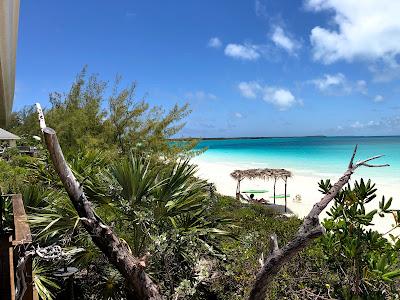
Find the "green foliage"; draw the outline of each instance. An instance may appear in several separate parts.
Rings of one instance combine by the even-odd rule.
[[[214,215],[210,212],[214,202],[208,183],[194,177],[196,170],[187,160],[171,161],[167,163],[132,152],[129,156],[120,159],[116,163],[100,152],[93,151],[77,155],[70,165],[74,173],[83,184],[85,191],[94,205],[97,213],[106,223],[111,224],[118,235],[130,248],[135,256],[141,257],[149,251],[152,255],[148,271],[159,283],[166,295],[172,296],[183,281],[188,280],[197,288],[197,282],[193,277],[196,272],[196,267],[201,260],[210,261],[223,258],[219,247],[219,238],[228,236],[229,220]],[[106,262],[86,233],[72,204],[54,176],[52,168],[47,167],[45,159],[30,165],[31,171],[35,178],[35,186],[24,189],[25,200],[30,213],[29,221],[37,243],[42,246],[56,244],[65,247],[85,248],[70,263],[89,271],[95,269],[97,273],[93,275],[98,281],[93,292],[98,293],[103,290],[105,294],[115,293],[116,299],[125,283],[120,277],[115,277],[115,270]],[[81,282],[85,289],[92,283]],[[108,268],[99,268],[99,264],[105,264]]]
[[[46,300],[51,300],[55,299],[55,295],[61,288],[56,279],[52,274],[56,269],[52,266],[50,266],[43,261],[38,258],[34,258],[32,265],[33,281],[39,295],[41,299]]]
[[[121,236],[127,241],[135,255],[142,257],[148,250],[152,255],[149,272],[159,281],[166,295],[172,295],[176,287],[184,280],[191,280],[194,273],[194,267],[201,258],[208,257],[218,257],[218,237],[227,236],[228,232],[219,228],[229,221],[210,214],[209,210],[212,204],[208,183],[194,177],[196,169],[188,160],[173,162],[166,164],[132,153],[130,156],[113,165],[110,169],[106,181],[114,184],[112,189],[115,194],[112,198],[113,207],[117,208],[119,217],[115,222],[117,228],[121,228]],[[108,212],[103,218],[109,218]]]
[[[27,156],[23,156],[18,153],[13,153],[9,152],[10,155],[7,158],[7,160],[0,158],[0,192],[6,194],[11,193],[15,193],[20,191],[23,185],[29,181],[29,172],[28,165],[35,159]]]
[[[136,100],[136,84],[132,83],[126,87],[121,87],[121,79],[119,76],[111,87],[96,75],[87,75],[86,66],[77,76],[68,93],[53,92],[50,96],[50,107],[44,110],[47,125],[55,129],[64,153],[68,156],[73,156],[78,150],[102,150],[112,156],[128,153],[132,147],[143,153],[159,155],[170,158],[179,155],[192,155],[191,151],[197,142],[193,139],[185,143],[171,144],[169,140],[182,129],[185,124],[181,122],[190,112],[188,105],[179,106],[175,105],[168,112],[158,106],[152,106],[144,100]],[[37,120],[37,115],[33,107],[26,107],[13,115],[9,130],[22,136],[25,142],[32,145],[32,135],[41,136]]]
[[[243,204],[231,197],[220,196],[212,213],[231,219],[236,226],[232,233],[237,239],[233,240],[225,239],[222,244],[222,250],[227,260],[219,264],[219,275],[212,285],[212,290],[218,295],[218,299],[244,299],[248,294],[256,275],[260,269],[259,258],[268,256],[270,237],[273,233],[277,234],[280,246],[286,243],[294,236],[302,221],[295,217],[286,217],[279,214],[267,206],[260,204]],[[275,280],[276,282],[270,290],[268,299],[284,299],[285,295],[289,299],[295,299],[296,291],[300,289],[303,282],[310,286],[324,286],[326,277],[319,265],[314,263],[322,256],[318,248],[311,251],[304,251],[287,265]],[[299,282],[297,280],[306,276],[311,277]],[[314,273],[321,272],[321,275],[311,274]],[[304,299],[300,295],[299,299]]]
[[[4,232],[10,232],[12,229],[13,223],[12,206],[11,197],[9,196],[1,196],[0,199],[1,221],[0,219],[0,235]]]
[[[329,218],[325,219],[323,224],[327,233],[322,237],[321,241],[327,260],[328,265],[340,274],[342,280],[341,285],[335,287],[336,293],[345,299],[385,299],[390,295],[395,295],[395,285],[393,280],[400,276],[400,262],[399,258],[400,240],[394,236],[391,244],[383,235],[371,229],[374,217],[383,217],[391,213],[390,207],[393,199],[386,202],[384,196],[378,208],[371,211],[366,211],[365,205],[376,198],[376,189],[369,179],[366,183],[362,178],[360,182],[355,182],[353,188],[349,185],[336,196],[334,204],[328,213]],[[327,193],[331,186],[330,180],[319,182],[320,189],[323,193]],[[396,227],[400,226],[397,222]]]
[[[182,120],[190,113],[187,106],[174,106],[168,112],[159,107],[152,107],[144,100],[136,100],[136,83],[121,88],[121,78],[117,78],[111,89],[95,75],[87,76],[85,67],[79,74],[68,93],[53,93],[50,97],[50,107],[45,110],[47,124],[54,128],[74,174],[81,183],[98,216],[110,225],[135,256],[146,257],[151,254],[146,270],[162,289],[165,298],[180,299],[242,299],[247,296],[256,275],[260,268],[259,259],[268,255],[270,235],[276,232],[280,246],[286,244],[297,231],[302,221],[295,217],[284,217],[262,204],[242,204],[233,198],[215,195],[212,185],[195,177],[196,169],[186,158],[196,154],[193,148],[197,142],[171,140],[183,128]],[[366,205],[376,198],[375,184],[361,180],[339,192],[324,224],[327,233],[296,256],[277,275],[268,292],[268,299],[330,299],[397,299],[400,270],[399,253],[400,243],[392,228],[387,233],[391,241],[369,228],[377,218],[392,215],[396,223],[395,229],[400,226],[400,212],[391,210],[392,199],[382,198],[377,209],[368,212]],[[126,283],[119,273],[111,266],[87,234],[52,165],[46,152],[42,149],[38,158],[28,157],[9,151],[0,160],[0,187],[2,193],[19,192],[23,195],[36,245],[44,246],[56,244],[77,253],[65,263],[79,267],[82,277],[76,284],[85,299],[127,299]],[[52,299],[63,283],[50,275],[56,267],[60,267],[60,262],[47,262],[34,259],[34,280],[42,299]],[[22,137],[22,143],[43,147],[32,139],[33,135],[41,136],[34,107],[27,107],[13,115],[10,130]],[[5,201],[4,223],[10,224],[10,201]],[[321,192],[326,193],[332,185],[328,180],[319,184]]]

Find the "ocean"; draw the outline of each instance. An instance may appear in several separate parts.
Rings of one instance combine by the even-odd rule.
[[[356,144],[358,144],[358,149],[356,160],[360,160],[373,156],[383,154],[382,158],[374,161],[379,164],[391,164],[387,168],[360,168],[356,174],[365,178],[384,178],[389,183],[400,183],[400,136],[391,136],[387,137],[302,137],[279,138],[202,140],[196,149],[207,148],[207,150],[197,158],[209,162],[233,164],[258,167],[279,168],[285,168],[293,171],[297,174],[326,177],[333,176],[343,173],[346,169]]]

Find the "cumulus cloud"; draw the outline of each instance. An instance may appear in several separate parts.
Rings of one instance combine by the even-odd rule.
[[[311,32],[310,38],[313,49],[313,55],[314,59],[329,64],[340,60],[351,61],[358,59],[363,59],[372,61],[385,60],[388,62],[395,61],[395,57],[400,53],[400,20],[399,16],[400,6],[400,1],[396,0],[382,0],[378,1],[372,0],[305,0],[305,7],[316,12],[323,11],[333,13],[330,24],[334,25],[330,28],[326,28],[319,26],[313,28]]]
[[[380,102],[384,101],[384,97],[381,95],[376,95],[374,98],[374,102]]]
[[[350,125],[351,128],[355,128],[355,129],[359,128],[363,128],[364,126],[364,124],[360,123],[362,122],[357,121]]]
[[[243,116],[240,112],[236,112],[235,115],[236,118],[242,118]]]
[[[315,87],[322,91],[326,91],[333,87],[344,86],[346,85],[346,77],[341,73],[330,75],[332,74],[326,74],[321,78],[314,79],[310,81],[311,83],[315,85]]]
[[[346,126],[337,126],[337,130],[341,131],[346,130],[358,131],[363,132],[369,132],[369,133],[373,132],[378,133],[393,134],[397,134],[400,129],[400,116],[393,116],[384,118],[378,120],[360,121],[356,121]]]
[[[368,93],[367,84],[365,80],[360,80],[356,81],[356,82],[354,86],[354,89],[358,92],[364,95],[367,95]]]
[[[300,48],[300,44],[294,39],[292,38],[287,34],[285,32],[282,27],[278,26],[276,26],[271,36],[271,40],[275,43],[275,45],[285,50],[290,54],[294,54],[296,50]]]
[[[350,125],[351,128],[356,129],[370,128],[375,127],[379,127],[384,124],[380,121],[374,121],[372,120],[364,123],[357,121]]]
[[[253,61],[258,59],[261,55],[259,51],[259,47],[255,45],[249,44],[228,44],[225,49],[224,54],[230,57],[232,57],[238,59]]]
[[[369,69],[373,74],[374,75],[373,80],[376,82],[385,82],[400,78],[400,62],[399,64],[396,57],[389,56],[385,56],[387,57],[382,57],[382,59],[378,61],[373,62],[369,67]]]
[[[209,47],[218,49],[219,48],[223,45],[222,44],[221,40],[217,37],[212,37],[214,38],[211,38],[208,42],[207,46]]]
[[[271,87],[267,87],[265,91],[263,98],[265,101],[270,103],[276,106],[281,110],[285,110],[289,108],[295,104],[297,102],[294,96],[289,90],[281,88]]]
[[[312,84],[319,90],[327,94],[341,95],[345,94],[349,94],[353,92],[357,92],[367,96],[368,92],[366,80],[358,80],[354,82],[347,79],[345,75],[341,73],[335,74],[324,74],[322,77],[307,81]]]
[[[301,101],[294,96],[290,90],[284,88],[264,85],[254,81],[252,82],[242,82],[238,84],[238,88],[242,96],[248,98],[259,98],[263,100],[268,103],[272,104],[280,110],[286,110],[297,104],[301,104]]]
[[[238,85],[239,90],[242,95],[243,96],[247,98],[256,98],[258,95],[262,90],[262,88],[260,84],[256,82],[240,82]]]

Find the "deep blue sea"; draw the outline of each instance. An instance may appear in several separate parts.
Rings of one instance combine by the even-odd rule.
[[[256,167],[285,168],[301,172],[322,175],[338,174],[343,172],[347,167],[355,145],[359,144],[356,160],[364,159],[375,155],[384,154],[385,156],[375,161],[377,163],[388,163],[391,167],[379,168],[361,168],[356,174],[365,177],[383,177],[390,181],[398,181],[400,177],[400,136],[393,136],[389,137],[304,137],[249,139],[219,140],[202,140],[197,148],[207,147],[206,151],[199,158],[209,162],[252,165]]]

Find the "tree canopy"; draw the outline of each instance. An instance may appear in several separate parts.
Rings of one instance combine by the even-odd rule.
[[[134,148],[140,152],[161,154],[166,157],[181,154],[188,155],[190,150],[195,146],[196,141],[192,140],[182,143],[170,143],[170,139],[180,131],[185,124],[183,119],[191,113],[188,104],[180,106],[176,104],[167,111],[159,106],[152,106],[143,99],[138,99],[136,95],[137,83],[133,82],[126,86],[121,86],[121,77],[117,76],[113,84],[103,81],[95,74],[88,75],[86,66],[77,76],[68,93],[54,92],[49,95],[50,106],[44,109],[48,125],[57,131],[60,143],[67,155],[78,150],[92,150],[97,149],[114,152],[119,154],[127,153],[129,149]],[[37,124],[37,116],[33,106],[28,106],[13,114],[8,129],[26,139],[30,139],[34,135],[40,136],[40,130]]]

